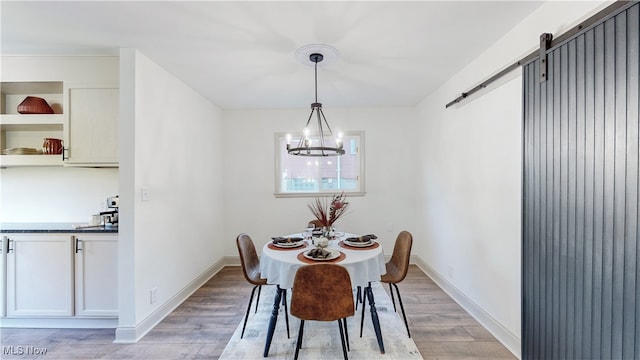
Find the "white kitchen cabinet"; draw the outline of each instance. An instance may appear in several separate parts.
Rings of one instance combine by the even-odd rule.
[[[73,315],[73,265],[72,236],[68,234],[18,234],[6,236],[7,246],[6,262],[7,288],[7,317],[64,317]]]
[[[0,149],[19,148],[30,148],[41,149],[45,138],[64,139],[65,154],[69,157],[65,162],[62,155],[0,155],[0,167],[25,166],[71,166],[118,167],[117,140],[117,127],[119,110],[118,87],[119,61],[117,56],[112,57],[22,56],[3,57],[0,78]],[[17,107],[27,95],[44,98],[53,110],[54,114],[44,114],[28,115],[17,113]]]
[[[118,317],[117,277],[117,236],[110,235],[80,234],[75,236],[75,315],[93,317]]]
[[[65,126],[65,151],[64,164],[68,166],[99,166],[106,167],[110,166],[118,167],[118,140],[119,92],[118,87],[74,85],[65,84],[67,114]]]
[[[0,265],[6,265],[6,285],[0,293],[6,295],[0,302],[6,304],[6,314],[0,313],[0,317],[16,318],[99,319],[114,319],[118,317],[117,268],[118,236],[112,233],[17,233],[3,235],[2,240],[3,249],[0,260]]]

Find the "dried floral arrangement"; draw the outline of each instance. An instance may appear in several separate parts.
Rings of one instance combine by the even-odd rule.
[[[326,227],[332,226],[338,219],[344,215],[348,207],[349,203],[344,200],[346,200],[346,196],[343,191],[341,194],[332,196],[330,203],[328,201],[328,197],[317,198],[310,204],[308,206],[314,216]]]

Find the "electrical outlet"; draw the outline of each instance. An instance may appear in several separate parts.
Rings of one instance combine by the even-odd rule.
[[[158,289],[159,288],[155,287],[150,290],[150,304],[152,304],[156,302],[157,301],[158,293]]]

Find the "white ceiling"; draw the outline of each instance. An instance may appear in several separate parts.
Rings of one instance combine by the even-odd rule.
[[[308,44],[329,44],[340,52],[339,60],[318,69],[318,99],[326,107],[377,107],[414,106],[539,6],[542,2],[514,1],[358,1],[354,2],[322,1],[251,2],[241,1],[139,1],[70,1],[22,1],[14,2],[3,0],[0,4],[1,20],[1,50],[3,55],[30,54],[63,55],[117,55],[120,47],[135,48],[178,77],[222,108],[257,108],[308,107],[313,100],[313,67],[298,62],[294,55],[297,49]],[[478,81],[488,74],[478,74]],[[507,64],[495,64],[497,69]]]

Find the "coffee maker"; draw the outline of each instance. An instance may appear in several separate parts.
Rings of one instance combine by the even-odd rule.
[[[111,210],[100,212],[101,219],[102,224],[106,226],[110,225],[111,226],[118,226],[118,216],[119,200],[119,196],[118,195],[107,198],[107,208]]]

